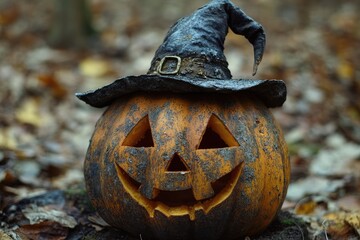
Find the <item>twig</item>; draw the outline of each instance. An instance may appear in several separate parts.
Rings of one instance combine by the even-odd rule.
[[[329,239],[327,235],[327,229],[326,231],[327,226],[325,226],[326,221],[327,222],[326,218],[322,223],[323,228],[326,240],[330,240]]]
[[[293,223],[298,227],[300,231],[302,236],[302,240],[305,240],[304,233],[303,234],[303,229],[294,221]]]

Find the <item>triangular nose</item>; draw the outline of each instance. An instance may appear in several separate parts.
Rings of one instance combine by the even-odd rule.
[[[190,171],[190,169],[183,159],[180,157],[178,153],[175,153],[172,157],[167,166],[166,169],[167,172],[186,172]]]

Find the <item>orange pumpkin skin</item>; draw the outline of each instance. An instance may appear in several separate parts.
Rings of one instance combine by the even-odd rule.
[[[153,94],[137,93],[120,99],[109,107],[98,121],[87,152],[84,169],[87,188],[92,203],[104,220],[114,227],[120,228],[145,239],[232,239],[258,234],[268,226],[279,210],[284,200],[289,182],[290,169],[287,148],[281,131],[268,109],[259,101],[247,95],[195,94]]]

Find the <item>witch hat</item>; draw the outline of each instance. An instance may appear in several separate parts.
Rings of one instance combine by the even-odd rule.
[[[284,81],[277,80],[232,79],[224,53],[224,43],[229,27],[234,33],[245,36],[254,47],[254,61],[253,76],[256,72],[257,67],[262,58],[265,46],[265,34],[261,25],[247,15],[229,0],[213,0],[200,8],[191,15],[180,19],[171,27],[161,46],[157,50],[147,74],[138,76],[128,76],[117,80],[110,84],[96,90],[83,93],[77,93],[75,96],[94,107],[105,107],[123,95],[138,91],[155,92],[161,92],[165,91],[185,93],[202,92],[232,93],[247,92],[253,94],[263,101],[267,107],[277,107],[282,105],[286,99],[286,87]]]

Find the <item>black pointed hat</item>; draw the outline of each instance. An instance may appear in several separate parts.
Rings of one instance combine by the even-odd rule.
[[[229,27],[234,33],[245,36],[254,47],[254,65],[253,76],[256,72],[257,67],[261,60],[265,46],[265,34],[261,25],[249,17],[229,0],[214,0],[200,8],[191,15],[180,19],[171,27],[162,44],[156,52],[147,75],[129,76],[119,79],[108,85],[93,91],[75,94],[78,98],[95,107],[105,107],[123,95],[138,91],[157,92],[164,91],[188,93],[193,92],[213,92],[224,93],[249,92],[262,100],[267,107],[277,107],[282,105],[286,98],[286,87],[284,81],[277,80],[232,79],[224,53],[224,43]]]

